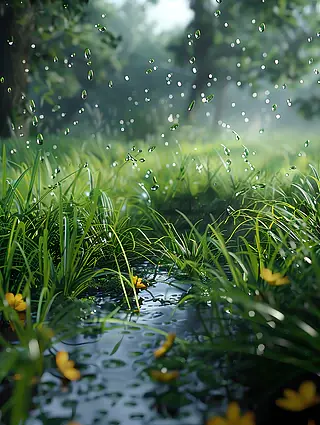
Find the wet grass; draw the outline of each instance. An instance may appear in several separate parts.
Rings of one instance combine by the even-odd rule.
[[[141,372],[144,380],[159,381],[159,389],[147,394],[156,399],[159,415],[177,416],[178,423],[186,423],[178,410],[195,398],[203,421],[209,424],[211,416],[225,415],[220,403],[237,400],[242,407],[256,412],[257,424],[298,419],[301,424],[317,418],[317,400],[311,389],[299,412],[287,412],[275,403],[285,388],[297,389],[302,382],[311,380],[318,387],[320,275],[320,217],[319,208],[320,180],[315,161],[316,149],[311,145],[300,151],[282,150],[276,158],[264,152],[254,155],[252,149],[233,142],[213,146],[180,144],[173,141],[167,146],[136,142],[134,147],[97,141],[83,144],[76,150],[69,146],[54,148],[54,140],[36,153],[31,149],[11,154],[9,141],[2,151],[0,218],[1,340],[1,394],[7,394],[1,408],[6,422],[15,425],[25,422],[30,415],[31,399],[36,400],[49,371],[63,386],[69,386],[86,367],[84,358],[74,366],[66,361],[55,364],[55,355],[62,341],[68,338],[102,334],[117,327],[135,326],[166,337],[167,333],[151,317],[147,323],[139,322],[144,316],[144,301],[166,305],[165,297],[154,293],[161,271],[175,277],[174,285],[182,287],[182,295],[172,303],[176,309],[185,308],[195,314],[186,335],[178,334],[172,349],[158,358],[153,358]],[[102,295],[112,297],[107,312],[101,317],[96,315],[97,306],[88,295]],[[122,343],[122,338],[114,344],[110,355],[116,354]],[[197,377],[195,387],[191,384],[194,373]],[[11,298],[17,294],[22,294],[22,300]],[[41,383],[32,383],[32,377],[37,377]],[[169,320],[170,328],[175,328],[174,322]]]

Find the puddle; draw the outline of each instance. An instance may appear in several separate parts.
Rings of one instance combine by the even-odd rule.
[[[164,337],[150,330],[146,326],[160,329],[167,332],[176,332],[177,336],[184,339],[189,337],[194,319],[191,307],[175,308],[184,291],[168,285],[171,282],[187,290],[189,285],[168,280],[167,276],[163,274],[158,276],[156,285],[150,287],[150,293],[143,291],[139,294],[143,299],[140,315],[129,316],[124,313],[118,314],[117,318],[131,320],[133,326],[124,326],[111,329],[88,343],[88,337],[79,336],[67,342],[57,344],[54,349],[70,351],[72,360],[86,367],[81,369],[82,379],[71,384],[65,392],[61,389],[59,379],[48,372],[44,373],[42,388],[34,401],[40,408],[32,412],[27,425],[42,425],[42,418],[46,418],[43,423],[48,424],[58,424],[74,419],[83,425],[99,424],[108,425],[125,424],[168,425],[173,424],[193,425],[201,422],[203,407],[202,403],[185,395],[184,389],[191,386],[195,390],[201,388],[201,384],[193,372],[188,376],[183,369],[178,384],[168,392],[169,385],[154,383],[144,370],[148,367],[157,367],[153,353]],[[185,360],[168,353],[167,358],[172,357],[172,364],[183,365]],[[101,306],[100,314],[103,318],[108,305],[101,298],[96,305]],[[49,383],[55,383],[53,390],[49,388]],[[182,406],[178,411],[177,405]],[[134,326],[135,323],[143,327]]]

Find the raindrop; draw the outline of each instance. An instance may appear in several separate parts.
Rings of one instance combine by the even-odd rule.
[[[153,72],[154,71],[150,68],[148,68],[145,72],[147,75]]]
[[[141,162],[145,162],[146,161],[145,158],[140,158],[139,161]]]
[[[170,128],[171,131],[175,131],[179,126],[179,125],[180,124],[177,123],[173,124]]]
[[[215,18],[216,17],[219,17],[221,15],[221,11],[220,10],[216,10],[214,13]]]
[[[266,28],[266,27],[265,23],[261,23],[258,28],[259,30],[259,32],[264,32]]]
[[[34,116],[32,120],[32,122],[33,126],[37,127],[38,125],[38,117],[36,116]]]
[[[272,111],[276,111],[277,109],[277,104],[273,104],[272,107]]]
[[[193,56],[189,59],[189,63],[192,64],[194,64],[196,60],[197,59]]]
[[[43,135],[40,133],[39,132],[36,138],[36,141],[38,145],[42,145],[44,140]]]
[[[29,102],[29,108],[31,112],[31,113],[35,113],[36,111],[36,106],[34,100],[31,99]]]
[[[188,108],[188,111],[191,111],[195,105],[195,100],[192,100]]]
[[[148,151],[149,153],[154,151],[156,148],[156,146],[152,146],[148,148]]]
[[[264,133],[264,129],[262,127],[259,131],[260,134]]]
[[[304,146],[304,147],[308,147],[310,143],[310,140],[309,139],[305,141]]]
[[[149,62],[151,64],[155,62],[155,61],[153,58],[149,59],[148,63]]]
[[[212,101],[214,97],[214,94],[211,94],[206,97],[206,102],[208,103]]]
[[[84,52],[84,56],[86,60],[90,60],[91,56],[91,50],[88,48],[86,48]]]
[[[64,132],[65,135],[68,135],[70,132],[70,128],[66,128]]]
[[[196,30],[194,35],[196,39],[199,39],[201,36],[201,31],[198,29]]]
[[[86,99],[88,95],[86,90],[82,90],[81,97],[81,98],[85,100]]]
[[[232,130],[232,132],[235,136],[237,141],[241,140],[240,139],[240,136],[239,135],[236,131]]]
[[[111,88],[113,87],[113,82],[111,79],[108,84],[108,87]]]
[[[87,77],[90,82],[93,78],[94,73],[92,69],[88,71],[88,73]]]
[[[3,76],[0,78],[0,83],[4,83],[5,79]]]

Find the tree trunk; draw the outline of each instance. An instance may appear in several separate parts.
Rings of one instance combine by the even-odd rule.
[[[24,120],[23,111],[23,95],[27,89],[27,74],[25,70],[29,65],[29,56],[31,44],[31,39],[33,30],[34,14],[32,5],[28,2],[24,2],[23,7],[17,2],[7,2],[7,0],[0,0],[0,80],[0,138],[9,138],[12,134],[12,129],[10,123],[17,125],[22,125]]]

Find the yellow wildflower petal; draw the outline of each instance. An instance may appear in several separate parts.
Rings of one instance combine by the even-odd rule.
[[[157,370],[151,370],[150,372],[150,376],[155,380],[159,382],[163,382],[164,383],[169,382],[175,379],[179,376],[179,372],[177,371],[162,372]]]
[[[81,376],[80,371],[72,367],[70,368],[68,368],[63,371],[63,375],[66,376],[64,377],[71,381],[79,380]]]
[[[296,398],[298,397],[298,393],[295,391],[291,389],[284,389],[284,394],[285,398],[292,398],[290,399]]]
[[[278,286],[286,284],[289,284],[290,282],[289,278],[286,276],[282,277],[281,277],[276,280],[275,285]]]
[[[9,306],[13,307],[15,299],[15,297],[13,293],[6,293],[5,296],[7,303],[8,301]]]
[[[210,418],[206,423],[206,425],[228,425],[228,421],[225,419],[221,417],[212,417],[214,418]]]
[[[23,300],[23,298],[22,294],[18,293],[17,295],[16,293],[15,300],[16,304],[17,303],[22,300]]]
[[[226,414],[228,421],[235,421],[239,420],[240,416],[240,408],[238,403],[236,402],[233,402],[229,403]]]
[[[146,289],[147,287],[146,285],[140,282],[137,282],[135,286],[137,289]]]
[[[305,381],[303,382],[302,382],[299,388],[299,392],[303,398],[303,399],[308,400],[312,400],[316,395],[316,385],[311,381]]]
[[[297,412],[302,410],[305,408],[303,404],[302,406],[301,399],[300,401],[299,397],[294,397],[290,398],[281,398],[276,400],[276,404],[277,406],[286,410],[293,411],[297,411]]]
[[[17,302],[16,302],[15,306],[15,310],[19,312],[22,312],[26,310],[27,308],[27,303],[25,301],[21,300]]]
[[[69,359],[69,356],[67,352],[63,351],[59,351],[56,355],[56,364],[59,370],[63,373],[63,371],[68,363]]]
[[[176,336],[176,334],[174,333],[169,333],[166,340],[165,344],[166,346],[171,347],[173,344],[175,340]]]
[[[266,268],[262,268],[260,275],[264,280],[270,283],[271,283],[277,279],[273,277],[275,276],[274,275],[271,270]]]
[[[167,351],[166,347],[163,346],[154,351],[154,357],[157,358],[162,357]]]

